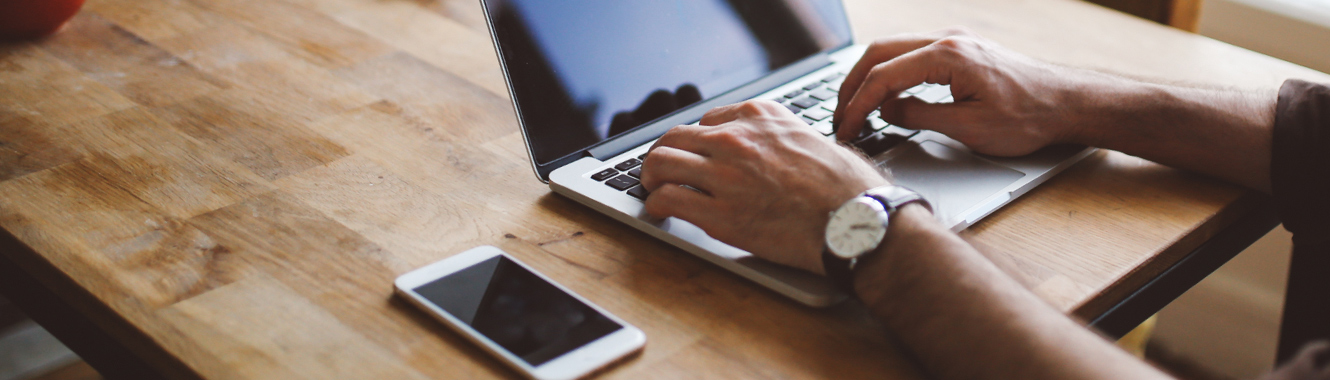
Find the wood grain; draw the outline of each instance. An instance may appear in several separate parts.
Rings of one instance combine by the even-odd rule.
[[[533,176],[478,2],[459,0],[91,0],[65,31],[44,40],[0,45],[0,225],[32,250],[2,253],[157,369],[172,377],[253,378],[513,378],[516,374],[392,294],[393,277],[479,244],[497,245],[647,332],[648,349],[601,374],[613,378],[915,378],[922,375],[860,305],[852,302],[825,309],[806,308],[551,192]],[[1100,152],[963,233],[1011,275],[1062,311],[1087,318],[1101,312],[1224,227],[1249,205],[1244,190],[1114,152]],[[846,2],[859,40],[962,24],[1024,53],[1054,62],[1156,79],[1269,90],[1288,77],[1327,81],[1326,75],[1075,0],[948,0],[928,2],[855,0]]]
[[[1196,32],[1198,24],[1202,0],[1087,0],[1095,3],[1139,17],[1190,32]]]

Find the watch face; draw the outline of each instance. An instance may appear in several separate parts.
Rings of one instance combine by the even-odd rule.
[[[846,259],[857,257],[877,247],[886,233],[887,221],[887,215],[882,205],[877,201],[860,197],[846,203],[832,215],[826,231],[826,244],[833,254]]]

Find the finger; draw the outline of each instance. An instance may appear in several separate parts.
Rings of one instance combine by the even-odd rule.
[[[705,191],[715,188],[715,176],[707,158],[694,153],[670,147],[660,147],[651,151],[642,167],[642,175],[640,179],[643,187],[651,193],[667,184],[686,185]]]
[[[736,103],[734,104],[726,105],[717,107],[710,110],[699,120],[699,125],[708,126],[714,126],[738,119],[735,110],[741,103]]]
[[[645,202],[646,211],[653,216],[660,218],[673,217],[679,218],[699,226],[715,219],[715,198],[690,189],[675,185],[667,185],[650,192]]]
[[[935,43],[928,47],[907,53],[887,62],[880,63],[872,69],[853,96],[840,111],[843,117],[837,131],[838,140],[847,141],[859,135],[869,113],[878,108],[887,100],[897,98],[901,92],[924,82],[946,84],[950,84],[950,74],[954,59],[944,59],[944,51]]]
[[[650,153],[660,147],[669,147],[690,152],[704,156],[711,156],[711,150],[702,136],[707,131],[713,129],[712,127],[693,125],[680,125],[671,129],[659,138],[648,151],[648,157],[650,157]]]
[[[880,117],[888,123],[911,129],[923,129],[936,131],[953,137],[967,128],[975,128],[979,123],[972,117],[977,113],[969,103],[929,103],[914,97],[888,99],[880,108],[881,112]]]
[[[955,27],[947,29],[921,34],[903,34],[876,41],[869,46],[864,54],[847,75],[843,81],[839,93],[837,109],[833,117],[833,125],[842,120],[841,111],[853,96],[871,69],[879,64],[896,58],[902,55],[922,48],[934,43],[939,40],[951,36],[973,34],[966,29]]]
[[[915,34],[911,34],[893,37],[875,42],[869,46],[862,57],[847,74],[843,81],[839,92],[837,109],[833,117],[833,123],[841,120],[841,111],[859,88],[871,69],[879,64],[890,60],[907,53],[924,47],[936,41],[936,38],[927,35]]]
[[[706,113],[699,122],[700,125],[709,126],[715,126],[737,120],[741,118],[769,114],[777,115],[783,112],[792,115],[792,113],[785,107],[774,101],[763,99],[754,99],[747,101],[715,108]]]

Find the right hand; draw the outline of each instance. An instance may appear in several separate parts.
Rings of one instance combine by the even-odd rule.
[[[1078,78],[1096,74],[1088,71],[1068,69],[1044,63],[1006,49],[965,29],[950,29],[932,33],[894,36],[874,42],[844,80],[835,117],[838,140],[847,141],[859,135],[867,117],[874,109],[881,109],[882,118],[889,123],[912,129],[926,129],[940,132],[981,153],[1002,156],[1024,155],[1051,144],[1072,141],[1077,123],[1072,120],[1076,114],[1069,105]],[[930,104],[913,97],[899,97],[903,91],[924,82],[950,85],[954,103]]]

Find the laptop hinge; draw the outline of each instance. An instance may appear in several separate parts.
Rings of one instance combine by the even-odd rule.
[[[780,86],[833,63],[828,53],[821,53],[800,61],[741,87],[658,120],[648,125],[607,141],[588,150],[588,154],[600,160],[607,160],[657,138],[675,126],[692,123],[698,120],[708,111],[716,107],[743,101]]]

